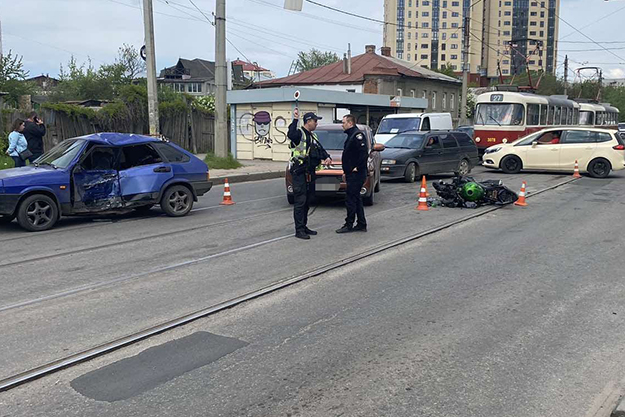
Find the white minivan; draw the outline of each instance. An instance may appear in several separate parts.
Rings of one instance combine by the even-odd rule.
[[[383,144],[398,134],[403,132],[410,131],[450,130],[453,129],[451,113],[403,113],[401,114],[391,114],[386,116],[382,119],[375,135],[375,142]]]

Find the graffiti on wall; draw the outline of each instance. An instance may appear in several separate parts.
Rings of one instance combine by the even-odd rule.
[[[279,116],[272,120],[270,112],[265,111],[259,111],[253,114],[249,112],[242,114],[238,121],[238,133],[247,140],[251,141],[257,146],[267,149],[271,149],[274,144],[282,144],[286,143],[287,137],[286,128],[287,130],[287,122],[284,117]],[[276,133],[272,137],[271,130],[272,124]]]

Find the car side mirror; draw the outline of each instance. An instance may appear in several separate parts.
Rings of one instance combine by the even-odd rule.
[[[372,151],[379,152],[381,152],[385,150],[385,145],[383,144],[377,143],[373,145]]]
[[[537,141],[533,141],[532,143],[532,147],[536,147],[538,143]]]

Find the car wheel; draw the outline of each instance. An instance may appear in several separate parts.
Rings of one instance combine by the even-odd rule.
[[[193,196],[191,192],[187,187],[180,185],[176,185],[168,188],[163,194],[160,205],[163,211],[170,217],[181,217],[187,215],[191,210],[193,206]]]
[[[409,164],[406,168],[405,172],[404,177],[405,182],[411,183],[415,182],[415,180],[417,176],[417,170],[416,165],[414,162]]]
[[[15,219],[15,215],[0,215],[0,224],[6,224],[10,223]]]
[[[469,161],[466,159],[462,159],[459,163],[455,171],[455,174],[461,176],[465,176],[471,173],[471,167]]]
[[[520,172],[522,168],[522,161],[518,156],[514,155],[509,155],[504,157],[500,163],[500,167],[503,172],[509,174],[516,174]]]
[[[294,196],[293,194],[287,194],[287,200],[289,204],[294,204],[295,201]]]
[[[363,205],[366,206],[371,206],[374,204],[375,198],[375,192],[374,190],[369,194],[371,195],[363,197]]]
[[[597,159],[593,160],[589,163],[587,170],[590,176],[594,178],[605,178],[609,175],[612,168],[610,162],[602,158]]]
[[[32,232],[44,231],[53,227],[58,220],[59,214],[57,205],[53,199],[43,194],[36,194],[28,197],[22,201],[17,210],[17,220],[21,227]]]

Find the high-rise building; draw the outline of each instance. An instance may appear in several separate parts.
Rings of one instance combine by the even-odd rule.
[[[430,69],[439,69],[447,65],[460,74],[463,68],[462,64],[465,22],[469,27],[469,46],[468,61],[471,81],[483,84],[499,76],[499,68],[504,77],[525,73],[527,66],[531,70],[543,70],[550,73],[556,72],[559,0],[385,0],[384,46],[390,47],[394,56]]]

